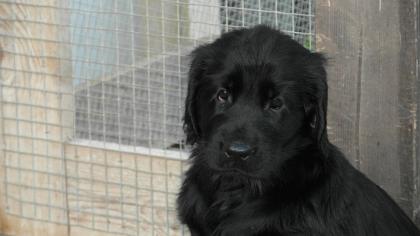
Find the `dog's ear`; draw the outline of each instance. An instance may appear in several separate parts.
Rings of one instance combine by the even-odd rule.
[[[304,103],[304,108],[307,119],[306,120],[308,126],[311,131],[313,137],[321,150],[325,150],[326,145],[328,144],[327,129],[327,111],[328,95],[327,76],[325,68],[326,58],[321,54],[312,52],[306,61],[306,82],[308,90],[306,91],[307,97],[306,101]]]
[[[191,61],[189,73],[188,77],[189,83],[188,81],[187,95],[185,101],[185,111],[183,120],[184,122],[183,126],[186,137],[186,143],[192,145],[197,142],[200,136],[200,129],[198,125],[196,106],[195,102],[197,89],[200,78],[202,77],[207,67],[206,58],[206,46],[201,46],[193,51],[191,54]]]

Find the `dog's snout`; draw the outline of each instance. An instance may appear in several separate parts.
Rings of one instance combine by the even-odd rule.
[[[243,159],[241,160],[245,160],[247,159],[254,153],[256,149],[251,147],[251,146],[243,142],[237,141],[236,141],[226,145],[225,152],[226,157],[239,158]]]

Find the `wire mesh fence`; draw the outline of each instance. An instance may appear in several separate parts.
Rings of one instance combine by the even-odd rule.
[[[57,229],[52,235],[68,234],[81,235],[96,232],[113,235],[188,235],[187,230],[179,225],[176,215],[175,200],[188,152],[183,146],[182,119],[183,101],[186,89],[189,53],[197,45],[211,41],[226,31],[258,24],[266,24],[286,32],[310,49],[314,49],[313,0],[124,0],[17,1],[0,1],[0,45],[3,52],[3,60],[0,67],[1,79],[0,102],[2,169],[3,193],[7,213],[20,219],[43,223],[35,226],[41,229],[52,226],[44,223],[58,223]]]

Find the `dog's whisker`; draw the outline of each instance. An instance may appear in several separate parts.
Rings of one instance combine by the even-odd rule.
[[[232,157],[226,152],[224,152],[224,155],[229,158]]]

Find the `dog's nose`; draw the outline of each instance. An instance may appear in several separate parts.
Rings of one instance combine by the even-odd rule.
[[[225,150],[225,153],[226,157],[239,158],[240,158],[243,160],[244,160],[248,159],[250,155],[251,155],[255,152],[255,148],[253,148],[247,144],[242,142],[236,141],[231,143],[230,143]]]

